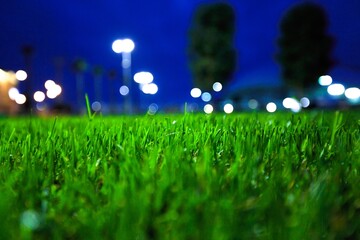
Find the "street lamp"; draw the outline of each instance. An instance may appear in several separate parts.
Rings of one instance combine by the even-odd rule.
[[[130,39],[118,39],[118,40],[113,41],[112,48],[115,53],[121,53],[122,55],[122,61],[123,81],[124,85],[128,87],[130,91],[130,92],[129,96],[125,95],[125,99],[124,106],[125,112],[130,113],[132,109],[131,92],[132,88],[131,87],[131,52],[134,50],[135,46],[134,42]]]

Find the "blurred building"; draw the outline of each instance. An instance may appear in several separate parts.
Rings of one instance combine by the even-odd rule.
[[[0,114],[10,115],[15,114],[18,110],[18,105],[15,101],[10,98],[9,94],[9,90],[12,88],[16,87],[18,81],[17,81],[15,73],[11,71],[5,71],[1,69],[0,70]]]

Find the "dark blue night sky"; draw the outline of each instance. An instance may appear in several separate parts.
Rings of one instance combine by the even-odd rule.
[[[170,104],[180,104],[190,99],[189,91],[192,87],[191,77],[187,60],[188,31],[194,11],[199,4],[213,1],[185,0],[159,0],[155,1],[133,0],[115,1],[101,0],[75,0],[69,1],[29,0],[3,1],[0,10],[0,68],[8,70],[24,69],[25,65],[21,50],[22,45],[31,44],[35,49],[32,64],[34,85],[33,90],[42,89],[43,82],[47,79],[61,80],[64,86],[63,99],[67,104],[75,99],[75,77],[71,70],[71,63],[77,58],[85,58],[90,65],[102,65],[106,70],[118,69],[118,86],[121,82],[121,56],[114,53],[110,46],[116,38],[132,38],[136,45],[132,58],[132,73],[143,70],[152,72],[159,87],[157,96],[148,96],[146,101]],[[304,1],[288,0],[272,1],[268,0],[248,1],[231,0],[227,2],[233,5],[237,15],[237,29],[235,42],[238,52],[238,68],[233,80],[239,87],[258,84],[268,84],[279,85],[281,81],[277,63],[273,60],[276,53],[276,40],[279,35],[278,24],[285,11],[295,4]],[[325,9],[329,18],[329,33],[336,38],[336,46],[333,54],[338,64],[332,73],[336,81],[359,86],[360,82],[360,0],[318,0],[313,2],[321,4]],[[90,72],[85,75],[88,82],[87,91],[92,94],[92,76]],[[60,58],[63,63],[62,71],[57,70],[55,62],[59,62]]]

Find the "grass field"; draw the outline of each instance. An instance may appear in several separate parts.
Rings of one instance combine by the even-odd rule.
[[[289,113],[266,114],[200,115],[172,115],[117,117],[63,117],[42,119],[33,117],[0,119],[0,239],[360,239],[360,114],[353,112],[309,112],[294,115]]]

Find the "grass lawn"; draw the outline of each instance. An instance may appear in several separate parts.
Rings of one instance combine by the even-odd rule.
[[[0,119],[0,239],[331,239],[360,239],[360,114],[355,112],[308,112],[297,114],[284,113],[268,114],[262,113],[223,115],[176,115],[100,117],[8,118]]]

